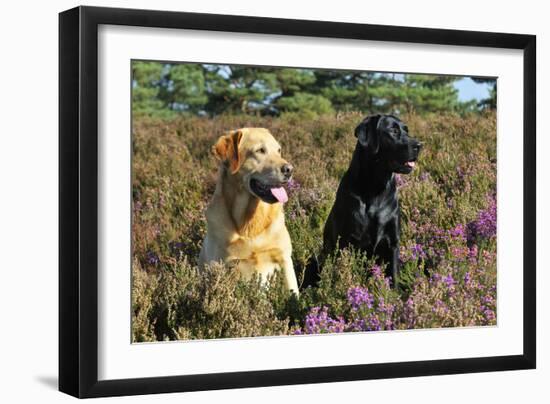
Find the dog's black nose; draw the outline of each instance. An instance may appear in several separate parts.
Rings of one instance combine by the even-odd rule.
[[[281,170],[286,179],[290,178],[293,172],[294,168],[291,164],[285,163],[287,164],[282,165]]]

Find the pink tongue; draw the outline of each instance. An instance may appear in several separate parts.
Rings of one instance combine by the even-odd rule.
[[[280,188],[271,188],[271,192],[273,195],[279,202],[284,203],[288,201],[288,196],[285,189],[282,187],[278,187]]]
[[[414,168],[416,163],[413,161],[409,161],[408,163],[407,161],[407,165],[411,167],[412,168]]]

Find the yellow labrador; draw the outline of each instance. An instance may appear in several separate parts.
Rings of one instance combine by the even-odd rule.
[[[291,258],[292,247],[289,234],[285,226],[283,204],[289,199],[283,185],[292,177],[293,167],[281,157],[281,147],[268,130],[263,128],[243,128],[222,135],[213,147],[213,153],[220,161],[219,177],[213,197],[206,211],[207,229],[199,259],[201,265],[219,261],[236,263],[236,268],[244,278],[250,278],[254,273],[258,273],[264,281],[276,268],[281,270],[288,289],[298,294],[298,285]]]

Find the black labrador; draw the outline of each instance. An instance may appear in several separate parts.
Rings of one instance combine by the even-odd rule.
[[[337,250],[351,245],[357,250],[364,251],[369,258],[374,256],[379,264],[387,264],[386,275],[392,277],[393,287],[397,285],[399,262],[400,215],[398,198],[394,173],[409,174],[414,167],[422,146],[419,141],[409,136],[407,125],[393,115],[373,115],[364,119],[355,130],[357,141],[350,165],[339,185],[334,203],[324,228],[324,254],[331,254]]]

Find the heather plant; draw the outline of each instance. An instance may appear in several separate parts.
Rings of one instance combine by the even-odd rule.
[[[411,174],[397,176],[401,209],[401,271],[397,290],[389,286],[394,281],[384,277],[384,269],[356,251],[348,250],[326,256],[321,255],[323,226],[334,199],[339,180],[347,168],[356,141],[352,131],[364,115],[357,112],[317,115],[306,119],[300,112],[286,112],[277,117],[249,115],[222,115],[211,118],[202,117],[138,118],[133,122],[132,207],[132,327],[134,342],[186,339],[221,338],[442,327],[495,325],[497,320],[496,269],[496,115],[491,112],[461,116],[450,114],[401,116],[414,136],[425,144],[416,168]],[[303,290],[298,298],[286,291],[278,272],[263,285],[259,279],[241,280],[231,268],[220,264],[199,270],[196,265],[205,230],[204,211],[215,187],[217,163],[210,153],[211,146],[223,131],[244,126],[268,127],[283,147],[283,156],[295,166],[295,174],[288,186],[289,201],[285,206],[285,219],[293,244],[293,261],[300,283],[307,266],[317,265],[321,268],[319,287]]]
[[[266,284],[262,284],[257,278],[246,281],[239,279],[237,272],[223,265],[214,265],[200,269],[192,265],[185,259],[166,266],[158,276],[151,277],[156,287],[147,287],[141,270],[134,267],[133,309],[134,313],[134,341],[167,340],[197,338],[201,339],[277,335],[287,334],[289,327],[289,321],[286,315],[281,315],[292,300],[289,293],[284,290],[282,280],[276,275]],[[148,322],[143,319],[150,315],[156,320]],[[282,300],[284,305],[278,308],[277,303]]]

